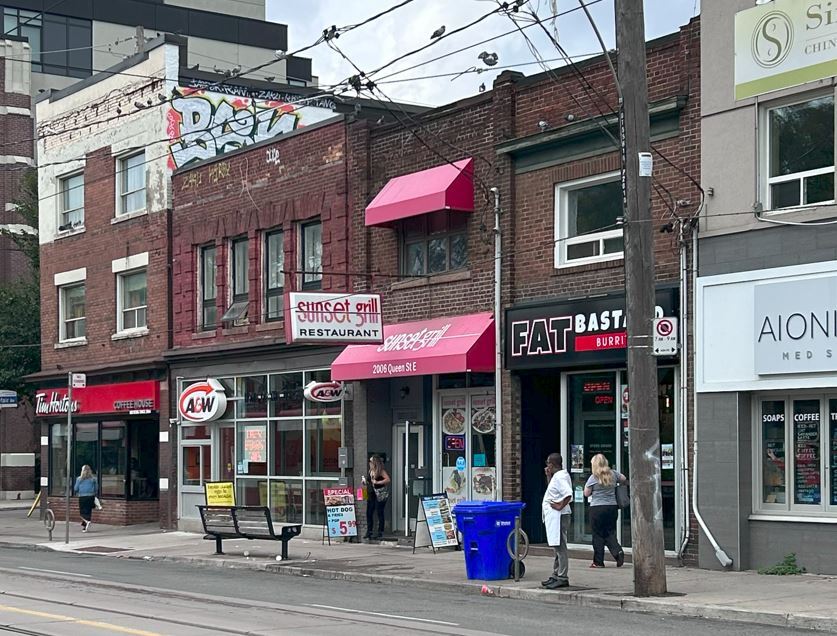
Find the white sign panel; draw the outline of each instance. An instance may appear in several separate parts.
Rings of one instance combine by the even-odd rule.
[[[655,318],[653,322],[653,354],[657,356],[663,356],[676,355],[678,351],[678,322],[676,318],[666,317],[662,318]]]
[[[784,282],[762,283],[755,286],[754,304],[755,324],[755,370],[759,375],[837,371],[837,275],[825,277]]]
[[[206,381],[192,384],[184,389],[178,398],[178,411],[183,418],[191,422],[206,422],[216,420],[223,416],[227,406],[227,400],[224,387],[220,382],[214,379],[207,379]]]
[[[311,381],[304,389],[304,395],[306,399],[316,402],[328,403],[342,400],[346,392],[346,385],[342,382],[337,381],[325,382],[321,382]]]
[[[837,14],[831,3],[818,0],[775,0],[737,13],[735,17],[735,99],[742,99],[828,77],[837,74],[837,58],[833,44],[837,38]]]
[[[86,388],[86,374],[82,373],[71,373],[71,380],[72,388]]]
[[[290,292],[287,311],[288,317],[287,322],[290,326],[288,332],[288,342],[344,344],[367,344],[383,342],[383,326],[380,295],[374,294],[324,293]]]

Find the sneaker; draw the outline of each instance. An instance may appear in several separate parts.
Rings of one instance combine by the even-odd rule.
[[[86,525],[83,531],[86,532],[87,532],[92,525],[92,521],[88,521],[87,523],[86,521]]]
[[[541,582],[541,587],[546,587],[557,580],[555,577],[549,577],[549,578]]]
[[[606,565],[602,564],[591,563],[589,567],[591,569],[598,569],[606,567],[604,566]]]
[[[625,555],[623,551],[621,551],[617,554],[616,559],[616,563],[617,567],[621,567],[624,565]]]
[[[570,586],[568,581],[560,581],[556,579],[544,586],[545,588],[550,590],[555,589],[561,588]]]

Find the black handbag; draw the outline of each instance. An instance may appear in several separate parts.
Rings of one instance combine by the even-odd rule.
[[[621,510],[628,509],[630,506],[630,492],[627,483],[617,483],[615,491],[617,507]]]

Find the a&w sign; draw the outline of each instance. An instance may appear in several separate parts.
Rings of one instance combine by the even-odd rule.
[[[206,422],[218,419],[225,413],[227,405],[227,399],[223,385],[215,379],[208,379],[204,382],[199,382],[186,387],[182,392],[178,401],[178,410],[183,418],[192,422]]]

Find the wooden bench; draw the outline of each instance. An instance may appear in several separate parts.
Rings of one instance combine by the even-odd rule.
[[[273,523],[269,508],[260,506],[212,506],[198,505],[205,534],[204,539],[216,541],[216,554],[223,555],[222,540],[241,538],[252,540],[273,540],[282,542],[281,555],[283,560],[288,559],[288,542],[301,533],[302,524]]]

